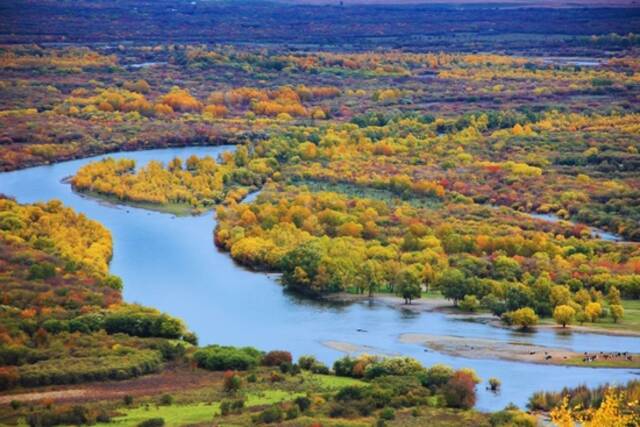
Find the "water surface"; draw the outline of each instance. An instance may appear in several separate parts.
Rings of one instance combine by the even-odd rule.
[[[417,313],[392,308],[384,304],[364,302],[343,305],[315,302],[284,291],[277,281],[277,275],[252,272],[236,265],[228,255],[215,249],[212,233],[215,223],[212,213],[189,217],[176,217],[170,214],[108,204],[76,194],[62,180],[87,163],[106,156],[95,157],[0,174],[0,192],[14,197],[24,203],[57,199],[105,225],[113,233],[114,249],[111,271],[124,279],[124,300],[155,307],[183,319],[198,335],[202,344],[252,345],[264,350],[288,349],[296,356],[312,354],[329,364],[342,354],[325,346],[321,342],[332,340],[370,346],[386,353],[410,355],[427,364],[446,363],[456,367],[473,367],[485,381],[491,377],[498,377],[503,384],[501,393],[495,395],[479,385],[478,407],[483,410],[499,410],[511,401],[523,406],[532,392],[542,389],[555,390],[584,383],[594,385],[606,382],[623,382],[640,375],[640,370],[559,367],[503,361],[459,358],[428,351],[417,345],[398,343],[397,336],[403,333],[418,333],[516,341],[583,351],[603,350],[640,352],[640,339],[576,333],[562,334],[547,330],[526,334],[453,318],[440,313]],[[228,147],[194,147],[119,153],[110,156],[134,158],[139,166],[153,159],[166,162],[178,154],[184,159],[192,154],[216,156]]]

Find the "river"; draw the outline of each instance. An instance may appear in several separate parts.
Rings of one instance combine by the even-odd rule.
[[[584,383],[594,385],[606,382],[624,382],[640,375],[640,370],[561,367],[494,360],[481,360],[447,356],[432,351],[426,352],[421,346],[399,343],[398,336],[403,333],[419,333],[514,341],[585,351],[623,351],[640,352],[640,339],[581,333],[561,334],[547,329],[532,333],[521,333],[484,324],[465,321],[439,313],[416,313],[391,307],[382,303],[359,302],[346,305],[315,302],[284,291],[277,281],[277,275],[253,272],[237,266],[228,255],[215,249],[212,236],[215,220],[211,213],[187,217],[176,217],[170,214],[108,204],[76,194],[62,180],[76,172],[82,165],[105,156],[66,162],[0,174],[0,192],[13,197],[23,203],[57,199],[105,225],[113,235],[115,249],[110,271],[124,279],[124,300],[155,307],[183,319],[198,335],[202,344],[252,345],[263,350],[288,349],[296,356],[312,354],[329,364],[342,354],[321,344],[330,340],[369,346],[385,353],[409,355],[427,364],[444,363],[457,367],[473,367],[484,380],[494,376],[502,380],[502,391],[496,394],[486,391],[483,384],[478,387],[478,409],[497,410],[512,402],[523,407],[532,393],[542,389],[555,390]],[[192,154],[216,156],[228,147],[192,147],[118,153],[110,156],[134,158],[139,166],[153,159],[166,162],[177,155],[185,158]]]

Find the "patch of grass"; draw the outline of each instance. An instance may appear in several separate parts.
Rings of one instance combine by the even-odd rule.
[[[582,326],[590,328],[594,328],[608,330],[628,331],[635,332],[640,332],[640,300],[623,300],[622,305],[624,309],[624,317],[615,324],[610,316],[600,319],[596,322],[585,322]],[[552,325],[556,322],[551,318],[545,318],[540,322],[544,324]],[[570,330],[571,326],[567,326],[567,329]]]
[[[355,385],[364,386],[368,384],[366,382],[357,379],[346,377],[341,377],[330,375],[313,374],[305,375],[305,379],[314,382],[322,389],[330,390],[334,390],[349,386]]]
[[[635,354],[632,361],[622,360],[597,360],[590,362],[583,362],[581,355],[576,357],[566,359],[561,361],[561,365],[565,365],[586,367],[601,368],[622,368],[635,369],[640,368],[640,358]]]
[[[171,203],[163,204],[147,202],[136,202],[128,200],[121,200],[116,197],[92,191],[74,191],[77,193],[84,196],[112,204],[124,207],[130,207],[153,211],[172,214],[176,216],[183,216],[196,215],[209,209],[213,209],[213,206],[205,209],[201,208],[195,208],[189,204],[181,203]]]
[[[167,427],[188,425],[191,424],[211,422],[215,416],[220,416],[220,402],[212,403],[198,403],[181,405],[177,404],[169,406],[143,405],[135,408],[120,410],[123,415],[114,418],[111,423],[105,423],[95,424],[99,427],[134,427],[143,421],[152,418],[163,418]],[[246,395],[245,407],[250,407],[268,405],[284,401],[292,400],[299,396],[303,395],[303,393],[293,393],[283,390],[276,390],[278,389],[255,393],[250,393]]]
[[[489,427],[489,415],[472,410],[459,410],[447,408],[439,408],[421,407],[417,416],[413,415],[410,410],[400,411],[396,413],[396,419],[391,421],[387,422],[386,426],[405,427],[419,427],[423,426],[438,427],[463,426]]]
[[[437,198],[423,197],[418,197],[414,194],[409,198],[405,198],[388,190],[369,187],[364,187],[346,183],[335,183],[312,180],[298,180],[291,183],[300,186],[306,186],[309,191],[314,192],[332,192],[341,193],[353,197],[365,198],[381,200],[392,205],[402,203],[407,203],[415,207],[436,209],[441,207],[442,203]]]
[[[206,403],[198,403],[189,405],[156,406],[146,405],[123,411],[124,415],[113,419],[111,423],[104,423],[96,424],[96,426],[103,427],[117,426],[122,427],[134,427],[143,421],[152,418],[163,418],[166,426],[179,426],[188,424],[205,422],[213,420],[214,415],[219,413],[219,403],[208,404]]]

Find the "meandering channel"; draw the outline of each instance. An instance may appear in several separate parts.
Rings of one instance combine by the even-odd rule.
[[[0,192],[13,197],[23,203],[57,199],[103,224],[111,230],[114,240],[114,257],[111,264],[111,271],[125,280],[124,296],[127,301],[152,306],[184,319],[200,338],[201,344],[251,345],[263,349],[288,349],[296,355],[313,354],[329,364],[342,354],[322,344],[327,341],[344,342],[376,349],[384,353],[410,355],[426,364],[445,363],[457,367],[473,367],[485,381],[490,377],[499,377],[503,384],[502,392],[494,394],[479,387],[478,409],[498,410],[510,402],[523,406],[533,391],[583,384],[594,385],[606,382],[623,382],[640,375],[639,370],[562,367],[494,360],[469,359],[444,355],[413,344],[403,344],[398,339],[400,334],[409,333],[453,336],[528,343],[545,346],[565,348],[580,352],[597,350],[640,352],[640,339],[581,333],[562,334],[546,329],[527,335],[480,323],[468,322],[438,312],[420,313],[397,309],[380,302],[361,302],[345,305],[316,302],[285,292],[274,275],[252,272],[237,266],[226,253],[219,252],[213,244],[212,232],[216,222],[211,213],[190,217],[176,217],[170,214],[108,204],[76,194],[62,180],[76,172],[82,165],[106,156],[100,156],[0,174]],[[222,151],[233,147],[187,147],[111,154],[111,156],[134,158],[139,166],[151,160],[167,161],[176,156],[187,157],[192,154],[217,156]]]

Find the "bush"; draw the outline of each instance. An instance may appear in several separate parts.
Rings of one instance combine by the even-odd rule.
[[[461,310],[467,312],[475,312],[479,308],[480,304],[476,296],[472,295],[465,295],[458,305]]]
[[[255,421],[258,423],[270,423],[279,422],[283,420],[283,415],[282,411],[279,406],[274,405],[264,410],[256,417]]]
[[[294,402],[297,406],[299,408],[300,412],[304,412],[308,410],[309,409],[311,405],[311,401],[308,397],[302,396],[295,398]]]
[[[158,417],[156,418],[152,418],[144,421],[138,424],[138,427],[162,427],[166,424],[163,418]]]
[[[395,419],[395,411],[391,408],[384,408],[380,413],[380,418],[384,420],[391,420]]]
[[[472,408],[476,403],[475,381],[470,373],[466,372],[457,371],[443,387],[442,391],[448,407],[467,409]]]
[[[262,363],[266,366],[279,366],[285,363],[291,364],[293,359],[291,353],[286,351],[269,351],[264,357]]]
[[[498,391],[501,385],[501,383],[499,379],[495,378],[490,378],[488,382],[489,382],[489,386],[491,391]]]
[[[315,357],[314,356],[310,356],[306,355],[308,356],[301,356],[298,360],[298,364],[302,370],[311,370],[312,367],[317,363],[319,363]]]
[[[168,406],[173,404],[173,396],[172,396],[169,394],[165,394],[161,397],[160,401],[160,405],[163,405]]]
[[[81,405],[77,405],[70,408],[66,408],[61,410],[53,410],[41,411],[30,413],[27,417],[27,422],[30,427],[49,427],[59,425],[77,425],[92,424],[96,421],[98,416],[90,411],[87,407]]]
[[[32,280],[45,280],[54,277],[56,273],[54,265],[46,262],[41,264],[34,264],[30,267],[28,279]]]
[[[239,390],[241,386],[241,380],[237,373],[233,371],[225,371],[223,378],[223,388],[225,392],[229,393],[233,393]]]
[[[288,420],[292,420],[298,418],[299,414],[299,410],[297,406],[292,406],[288,408],[286,412],[286,419]]]
[[[426,370],[426,372],[419,377],[420,380],[423,386],[434,390],[442,386],[448,382],[454,374],[454,370],[450,367],[442,364],[436,364]]]
[[[181,358],[185,355],[186,351],[184,344],[180,342],[176,344],[166,341],[164,341],[158,346],[164,360],[171,361],[176,360]]]
[[[117,313],[108,315],[104,321],[104,327],[108,334],[123,333],[133,336],[144,337],[159,337],[173,339],[179,339],[186,333],[185,328],[182,322],[165,314],[149,313],[133,312],[131,313]]]
[[[198,350],[194,353],[194,358],[199,367],[210,370],[217,371],[233,369],[234,370],[246,370],[254,368],[260,363],[262,356],[260,352],[254,348],[248,347],[240,348],[211,345]]]
[[[162,362],[160,353],[154,350],[131,350],[126,353],[104,356],[72,357],[50,359],[31,365],[24,365],[19,367],[20,384],[27,387],[87,382],[91,381],[120,380],[130,378],[157,371],[160,367]]]
[[[525,413],[521,411],[516,407],[511,405],[501,411],[496,412],[491,415],[489,420],[491,427],[536,427],[538,424],[536,417]]]
[[[390,358],[386,358],[380,361],[372,363],[365,369],[365,378],[370,379],[376,378],[380,376],[389,375],[397,376],[414,375],[420,374],[425,372],[424,367],[415,359],[408,357],[392,357]]]
[[[241,413],[244,407],[245,403],[244,399],[228,400],[226,399],[221,402],[220,408],[221,410],[221,415],[225,416],[231,414],[237,414]]]
[[[349,377],[353,376],[353,369],[357,362],[357,361],[349,357],[350,356],[345,356],[344,358],[338,359],[334,362],[333,368],[335,375],[340,376]]]

